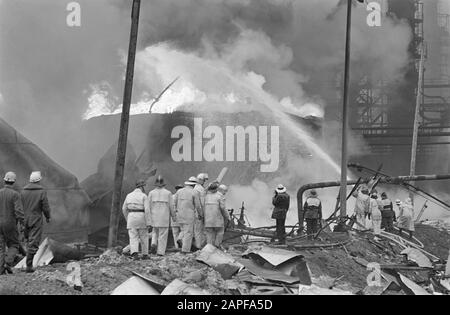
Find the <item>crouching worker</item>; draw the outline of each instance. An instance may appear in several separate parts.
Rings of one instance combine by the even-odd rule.
[[[225,206],[225,198],[223,194],[218,191],[219,185],[218,183],[214,182],[209,187],[205,197],[205,207],[204,220],[207,243],[219,248],[222,243],[225,230],[225,222],[229,222],[230,218]]]
[[[304,205],[305,216],[304,214],[307,225],[307,231],[308,239],[312,240],[318,232],[319,224],[322,219],[322,205],[320,200],[315,190],[311,190],[309,196]]]
[[[22,199],[25,215],[25,237],[27,240],[27,254],[26,258],[27,272],[29,273],[34,272],[33,267],[33,259],[38,250],[41,243],[43,228],[43,215],[49,224],[51,219],[50,210],[47,193],[40,184],[42,177],[40,172],[33,172],[30,176],[30,184],[24,187],[22,194]]]
[[[198,194],[194,190],[195,185],[197,185],[197,180],[195,177],[191,177],[188,181],[185,182],[185,187],[179,190],[174,196],[174,201],[175,209],[177,209],[177,221],[181,228],[181,232],[178,240],[182,248],[182,253],[190,253],[191,251],[192,243],[194,235],[194,224],[196,217],[202,218],[202,208]]]
[[[169,232],[170,222],[170,218],[176,222],[176,215],[173,203],[172,193],[163,187],[165,187],[164,179],[159,175],[155,183],[156,188],[150,192],[148,198],[151,221],[150,221],[153,228],[152,247],[157,249],[156,253],[160,256],[165,255]]]
[[[149,236],[148,232],[149,226],[147,223],[149,220],[148,218],[150,214],[147,200],[147,196],[145,193],[145,188],[146,184],[145,181],[138,181],[136,184],[136,189],[126,196],[122,210],[126,221],[129,234],[130,250],[131,256],[136,260],[139,256],[139,245],[141,245],[142,259],[148,259],[149,249]]]
[[[22,204],[20,194],[13,189],[13,186],[16,180],[16,175],[9,171],[4,178],[4,188],[0,189],[0,276],[6,272],[12,273],[12,270],[15,258],[18,254],[20,245],[18,236],[17,223],[23,224],[24,217]],[[8,247],[8,251],[6,254],[6,247]]]

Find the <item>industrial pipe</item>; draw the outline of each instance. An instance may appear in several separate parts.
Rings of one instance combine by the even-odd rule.
[[[333,181],[331,182],[325,182],[308,184],[303,186],[298,190],[297,195],[297,202],[299,225],[299,229],[302,230],[304,222],[303,198],[303,194],[308,190],[314,189],[334,187],[338,187],[342,184],[340,181]],[[406,182],[422,181],[441,180],[450,180],[450,174],[445,175],[427,175],[409,176],[387,177],[381,177],[378,184],[385,184],[400,185]],[[357,182],[357,180],[352,180],[347,182],[347,185],[355,185]],[[366,183],[370,180],[366,180],[361,183]]]

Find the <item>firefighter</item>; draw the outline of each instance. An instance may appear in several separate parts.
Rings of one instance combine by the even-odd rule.
[[[182,253],[190,253],[191,251],[192,243],[194,235],[194,225],[197,217],[203,220],[203,213],[198,194],[194,192],[194,188],[197,184],[197,180],[196,177],[192,177],[187,181],[185,183],[185,187],[179,190],[174,197],[174,207],[178,210],[177,217],[177,221],[180,226],[181,230],[179,238],[179,244],[182,249]]]
[[[174,244],[175,248],[177,249],[181,248],[180,243],[181,245],[181,241],[179,241],[181,231],[179,223],[171,217],[170,225],[171,227]],[[172,197],[173,201],[173,204],[176,204],[174,203],[175,199],[175,195],[178,191],[184,187],[183,185],[178,185],[174,187],[176,191],[175,193]],[[174,207],[174,208],[176,215],[178,211],[179,210]]]
[[[226,210],[225,203],[225,198],[222,193],[218,192],[219,184],[215,182],[210,185],[207,192],[205,196],[204,219],[205,228],[207,243],[212,245],[220,249],[222,243],[225,230],[225,223],[230,220],[230,216]]]
[[[157,256],[164,256],[166,251],[170,224],[170,218],[176,222],[176,215],[173,204],[173,197],[170,191],[164,188],[165,186],[164,179],[160,176],[158,176],[155,183],[156,188],[149,193],[148,198],[149,207],[151,219],[147,223],[153,227],[152,247],[157,247]]]
[[[403,230],[405,230],[409,232],[409,236],[411,240],[413,238],[413,234],[415,230],[414,222],[413,217],[414,219],[414,210],[411,198],[407,198],[404,203],[401,203],[399,207],[400,210],[398,220],[399,235],[401,236],[403,234]]]
[[[308,239],[313,240],[314,236],[318,231],[319,225],[322,219],[322,205],[317,193],[315,190],[311,190],[309,196],[305,202],[304,207],[305,214],[304,217],[307,224],[307,231]]]
[[[129,241],[131,257],[134,259],[139,259],[139,244],[141,247],[142,259],[148,259],[149,251],[149,235],[148,235],[151,224],[149,207],[147,197],[145,190],[146,182],[141,180],[136,182],[135,190],[127,195],[122,208],[123,214],[127,223],[127,227],[129,235]]]
[[[396,221],[396,216],[394,210],[392,201],[387,196],[386,192],[381,193],[382,213],[382,219],[381,228],[388,232],[392,232],[394,228],[393,222]]]
[[[14,190],[13,186],[16,181],[16,174],[12,172],[7,172],[4,178],[4,188],[0,189],[0,275],[4,274],[5,272],[12,273],[12,268],[20,247],[19,238],[17,227],[18,222],[23,227],[24,215],[22,201],[19,193]],[[6,247],[8,247],[8,252],[6,252]]]
[[[202,173],[197,176],[197,183],[194,188],[194,191],[200,201],[202,212],[204,212],[205,200],[207,182],[209,178],[208,174]],[[198,249],[202,249],[206,242],[206,238],[203,220],[196,215],[194,227],[194,233],[195,247]]]
[[[366,230],[366,215],[369,213],[370,203],[369,188],[365,185],[361,187],[352,195],[356,198],[355,208],[354,212],[356,216],[356,221],[357,223],[356,230],[362,231]]]
[[[221,193],[224,198],[225,202],[225,208],[226,206],[226,196],[228,192],[228,186],[221,184],[220,186],[219,184],[218,192]],[[226,218],[228,218],[225,222],[225,231],[230,224],[231,220],[230,214],[227,209],[228,217]]]
[[[370,219],[372,220],[373,230],[375,235],[380,235],[381,233],[381,227],[382,215],[380,207],[381,209],[381,204],[378,199],[378,195],[375,191],[371,194],[371,198],[369,203],[370,207]]]
[[[42,179],[41,172],[37,171],[30,174],[30,183],[26,186],[24,188],[22,192],[22,200],[24,208],[25,218],[25,237],[27,240],[26,272],[30,273],[34,272],[33,265],[33,260],[35,255],[38,250],[41,243],[43,228],[43,217],[45,217],[47,223],[49,224],[51,220],[51,212],[47,196],[47,193],[40,184]]]
[[[287,188],[280,184],[275,190],[275,194],[272,200],[272,205],[273,203],[274,209],[272,215],[272,219],[276,219],[276,237],[278,240],[279,244],[285,244],[286,233],[285,232],[285,226],[286,216],[290,206],[290,197],[287,193]]]

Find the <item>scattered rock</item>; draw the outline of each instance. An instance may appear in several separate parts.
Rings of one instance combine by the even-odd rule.
[[[97,262],[97,264],[102,264],[117,265],[125,263],[130,261],[129,259],[119,254],[116,250],[112,249],[109,249],[103,253],[99,258]]]
[[[113,279],[114,277],[115,279],[116,274],[112,268],[108,267],[104,267],[100,269],[101,274],[105,276]]]
[[[203,270],[198,270],[190,273],[184,278],[184,281],[188,283],[196,283],[201,281],[204,279],[205,275]]]

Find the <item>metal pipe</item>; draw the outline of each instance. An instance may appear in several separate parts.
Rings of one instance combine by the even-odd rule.
[[[308,184],[301,187],[300,188],[297,193],[297,205],[298,211],[299,227],[301,231],[304,222],[303,199],[303,194],[308,190],[322,188],[337,187],[341,186],[341,181],[332,181],[330,182],[324,182]],[[379,183],[384,184],[401,185],[406,182],[424,181],[439,180],[450,180],[450,173],[445,175],[426,175],[408,176],[388,177],[384,177],[380,178]],[[354,185],[359,181],[355,180],[347,181],[347,185]],[[361,182],[366,183],[369,181],[367,180]]]

